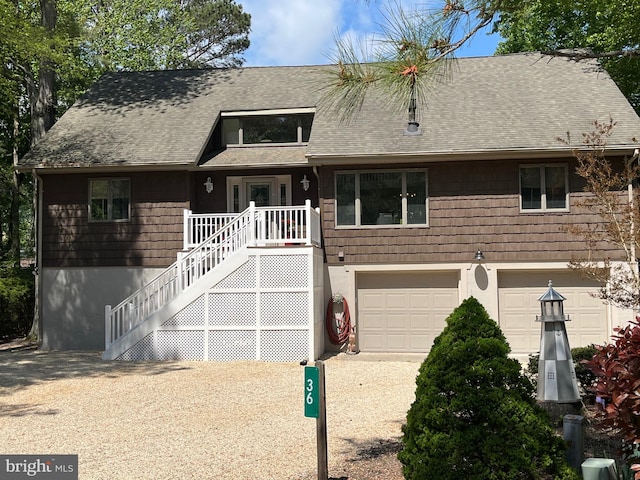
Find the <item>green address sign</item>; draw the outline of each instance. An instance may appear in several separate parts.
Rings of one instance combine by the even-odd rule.
[[[319,418],[319,371],[318,367],[310,366],[305,366],[305,411],[305,417]]]

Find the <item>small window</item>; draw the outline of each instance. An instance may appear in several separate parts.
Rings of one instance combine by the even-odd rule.
[[[425,171],[372,171],[355,173],[336,173],[336,226],[368,226],[427,225],[427,176]]]
[[[542,211],[555,210],[566,210],[568,207],[568,171],[566,165],[530,165],[520,167],[520,186],[521,210],[525,211],[534,210]]]
[[[130,216],[130,183],[129,179],[96,179],[89,182],[89,221],[122,221],[129,220]]]

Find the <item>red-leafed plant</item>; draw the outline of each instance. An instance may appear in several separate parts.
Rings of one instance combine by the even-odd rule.
[[[598,347],[598,351],[591,360],[585,362],[597,377],[595,389],[595,394],[605,401],[605,407],[602,411],[602,425],[621,430],[625,443],[631,451],[633,446],[640,443],[640,315],[626,327],[614,329],[616,333],[613,337],[613,343]],[[631,466],[635,472],[635,479],[640,480],[640,464]]]

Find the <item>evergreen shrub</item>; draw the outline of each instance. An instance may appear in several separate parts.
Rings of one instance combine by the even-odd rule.
[[[510,348],[498,325],[491,319],[484,308],[474,297],[465,300],[447,319],[447,326],[434,342],[432,349],[420,368],[416,383],[416,398],[407,415],[406,423],[403,427],[403,448],[398,454],[406,480],[508,480],[550,478],[570,480],[580,478],[566,463],[564,441],[556,435],[547,415],[535,402],[532,383],[522,374],[519,362],[508,357]]]
[[[4,264],[0,264],[0,338],[10,337],[25,336],[28,334],[32,323],[34,307],[34,277],[31,270],[8,266]]]

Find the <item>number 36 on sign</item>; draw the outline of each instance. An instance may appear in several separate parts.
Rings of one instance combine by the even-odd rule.
[[[305,417],[319,418],[319,371],[318,367],[310,366],[305,366],[305,393],[304,391],[305,399],[304,403],[305,409]]]

